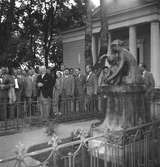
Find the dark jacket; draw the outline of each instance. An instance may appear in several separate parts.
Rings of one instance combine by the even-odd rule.
[[[146,89],[146,96],[149,96],[152,92],[153,88],[154,90],[155,85],[155,81],[153,76],[151,72],[145,71],[143,75],[145,87]]]
[[[0,99],[8,99],[8,91],[10,87],[11,81],[11,79],[9,75],[5,75],[1,77],[2,82],[0,82],[0,85],[3,85],[3,88],[0,87]]]
[[[62,90],[64,95],[69,96],[73,96],[74,94],[74,90],[75,86],[74,79],[72,76],[67,76],[66,78],[66,75],[63,79],[63,90]]]
[[[85,88],[85,76],[81,75],[77,76],[75,78],[75,96],[80,96],[84,94]]]
[[[39,75],[37,78],[37,85],[40,81],[43,85],[41,88],[37,87],[37,93],[38,97],[39,97],[41,93],[42,93],[42,94],[45,98],[52,97],[53,84],[52,77],[48,74],[46,73],[42,79],[42,75]]]

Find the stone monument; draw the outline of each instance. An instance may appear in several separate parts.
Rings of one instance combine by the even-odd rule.
[[[98,148],[99,158],[110,166],[117,166],[117,161],[120,166],[124,166],[123,162],[127,162],[130,160],[127,157],[130,151],[128,145],[128,139],[125,140],[126,136],[126,131],[130,128],[134,127],[138,125],[146,122],[147,115],[146,117],[144,98],[145,96],[145,90],[143,84],[143,80],[139,68],[135,59],[133,55],[127,50],[121,47],[122,41],[116,39],[111,45],[111,54],[106,57],[110,65],[109,70],[110,70],[109,75],[104,80],[103,86],[100,86],[99,91],[100,96],[99,105],[100,110],[105,113],[105,117],[99,125],[95,125],[92,129],[92,135],[97,136],[105,134],[105,137],[98,138],[94,140],[89,143],[91,150],[97,148]],[[95,156],[91,151],[91,155],[94,157]],[[140,140],[138,142],[142,143]],[[135,152],[132,154],[135,155]]]
[[[95,132],[98,131],[102,131],[107,129],[112,130],[120,130],[125,128],[129,128],[137,125],[141,123],[145,123],[146,121],[145,111],[144,98],[145,91],[144,89],[142,77],[138,66],[136,60],[132,54],[121,46],[123,42],[119,40],[114,40],[111,45],[111,54],[106,57],[110,65],[109,70],[111,71],[109,76],[105,79],[106,83],[105,86],[100,86],[99,90],[99,94],[101,95],[100,105],[100,109],[105,113],[105,117],[103,121],[100,125],[95,128]]]

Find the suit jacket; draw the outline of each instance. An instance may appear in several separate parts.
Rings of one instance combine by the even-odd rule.
[[[33,85],[32,78],[30,76],[26,76],[24,80],[24,96],[27,97],[32,97],[33,89]]]
[[[40,81],[43,85],[43,86],[39,88],[38,86],[37,89],[37,96],[40,96],[41,92],[42,94],[45,98],[52,97],[53,85],[52,77],[48,74],[46,73],[43,77],[42,79],[42,75],[39,75],[37,78],[36,84],[37,82],[37,85]]]
[[[145,71],[143,75],[144,81],[147,91],[151,91],[155,86],[155,81],[153,76],[151,72]]]
[[[85,86],[85,76],[84,75],[81,75],[77,76],[74,78],[75,82],[75,96],[79,96],[84,94]]]
[[[96,75],[92,72],[89,76],[86,77],[86,91],[87,95],[92,96],[90,95],[97,94],[98,83]]]
[[[69,96],[73,96],[74,94],[74,89],[75,87],[74,80],[73,76],[66,76],[68,77],[64,76],[63,81],[63,90],[62,91],[64,95]]]
[[[16,91],[21,93],[23,91],[24,87],[24,78],[23,78],[20,76],[16,76],[15,79],[17,79],[18,83],[18,88],[15,89]]]
[[[8,75],[4,75],[1,77],[2,83],[1,81],[0,85],[3,85],[3,88],[0,88],[0,99],[8,99],[8,91],[10,87],[11,81],[10,76]]]
[[[32,77],[33,86],[32,87],[32,93],[33,97],[36,97],[37,95],[37,80],[38,74],[34,74]]]

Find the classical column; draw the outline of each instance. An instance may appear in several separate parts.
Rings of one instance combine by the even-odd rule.
[[[155,79],[155,81],[156,87],[160,87],[160,29],[159,22],[157,21],[155,21],[151,23],[151,71]]]
[[[93,66],[96,62],[96,55],[97,57],[96,52],[96,39],[95,35],[92,35],[92,52],[93,62]]]
[[[137,42],[136,37],[136,26],[132,26],[130,27],[129,28],[129,49],[130,51],[137,60],[137,51],[136,40]]]

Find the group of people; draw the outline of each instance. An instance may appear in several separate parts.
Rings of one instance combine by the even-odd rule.
[[[67,68],[62,64],[60,70],[55,70],[48,68],[44,66],[39,66],[39,68],[36,72],[34,69],[26,70],[17,69],[7,70],[9,69],[4,67],[0,69],[0,120],[4,120],[9,118],[12,119],[16,116],[20,116],[24,113],[33,112],[31,104],[34,102],[38,103],[38,108],[41,114],[41,117],[45,120],[49,119],[50,113],[54,114],[58,114],[61,100],[64,99],[71,98],[82,97],[84,107],[91,103],[97,93],[98,88],[99,86],[108,85],[136,84],[143,83],[146,89],[146,99],[151,96],[152,91],[155,86],[155,82],[152,73],[147,70],[145,64],[139,64],[139,68],[136,61],[132,54],[128,51],[120,47],[120,41],[116,41],[112,43],[111,54],[107,56],[105,55],[101,57],[106,56],[106,61],[107,59],[111,67],[105,66],[101,70],[100,75],[95,74],[91,65],[86,65],[86,75],[82,74],[81,68]],[[22,104],[26,104],[25,111],[22,108]]]
[[[71,99],[79,97],[82,99],[86,98],[89,103],[89,101],[93,96],[93,95],[97,94],[97,89],[98,87],[97,80],[96,76],[92,70],[92,66],[87,64],[86,69],[86,75],[82,74],[82,72],[80,68],[74,68],[76,69],[70,68],[65,68],[63,64],[60,70],[56,71],[55,74],[57,76],[53,77],[56,78],[53,82],[52,79],[51,75],[47,74],[46,69],[44,66],[40,68],[40,73],[41,73],[37,78],[37,80],[38,100],[40,103],[40,110],[44,118],[48,119],[50,111],[55,114],[59,114],[60,102],[63,100]],[[81,105],[85,105],[84,103]]]
[[[8,69],[7,67],[2,67],[0,70],[0,122],[9,119],[13,119],[16,117],[21,117],[25,114],[34,114],[34,109],[32,108],[32,104],[35,104],[39,107],[35,109],[38,110],[39,110],[42,118],[46,120],[52,115],[59,113],[59,108],[60,100],[63,98],[81,97],[85,95],[91,96],[97,93],[97,85],[98,87],[96,76],[92,71],[92,67],[89,65],[86,66],[86,75],[82,74],[81,68],[66,68],[62,63],[61,69],[59,70],[48,68],[44,66],[39,66],[38,70],[33,69],[23,70],[19,68]]]
[[[27,70],[23,70],[18,68],[9,69],[8,67],[3,67],[1,68],[0,69],[0,121],[3,121],[9,118],[10,119],[12,119],[16,117],[22,116],[22,110],[30,110],[29,109],[29,105],[25,105],[27,106],[26,109],[22,106],[22,102],[24,105],[24,103],[28,104],[31,103],[32,100],[36,101],[37,94],[36,91],[36,79],[38,74],[36,73],[34,69]]]

